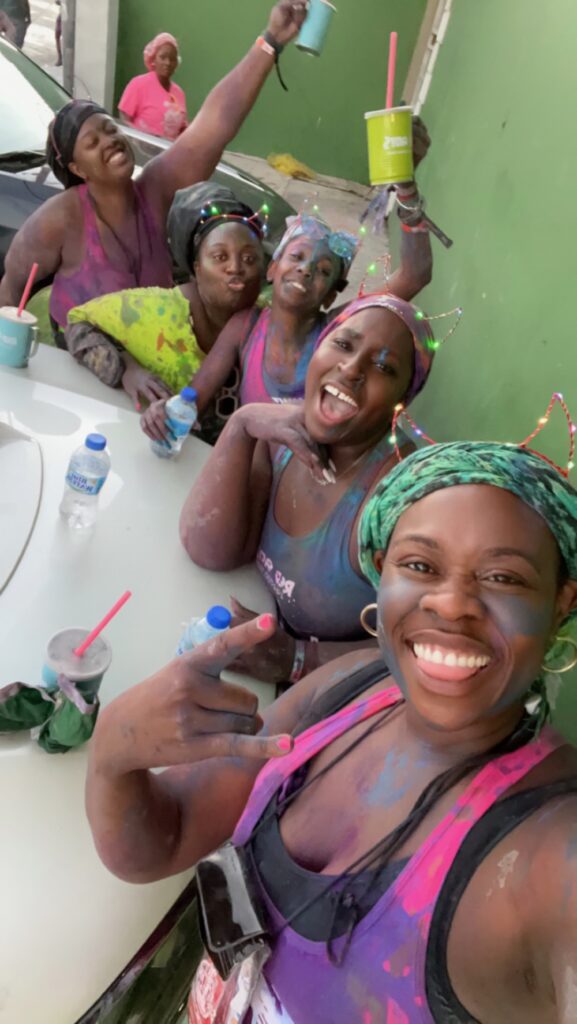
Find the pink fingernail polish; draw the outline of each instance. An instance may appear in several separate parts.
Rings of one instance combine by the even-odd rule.
[[[140,403],[136,403],[136,410],[137,412],[141,412],[141,408],[142,408]]]
[[[293,746],[293,741],[291,737],[287,736],[282,736],[277,739],[276,745],[279,751],[283,753],[287,753],[291,751]]]
[[[260,616],[257,620],[257,627],[263,631],[269,629],[277,623],[273,615],[268,613]]]

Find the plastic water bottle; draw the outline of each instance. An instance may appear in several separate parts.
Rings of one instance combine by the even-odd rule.
[[[93,433],[87,436],[84,444],[77,449],[71,456],[65,480],[65,488],[59,510],[61,515],[71,528],[80,529],[91,527],[96,519],[98,507],[98,496],[107,478],[111,464],[110,458],[106,450],[107,439],[101,434]]]
[[[223,632],[229,628],[232,620],[232,616],[229,610],[222,606],[212,606],[203,618],[194,618],[190,621],[180,639],[176,652],[177,656],[181,655]]]
[[[192,387],[184,387],[179,395],[173,396],[165,405],[165,423],[170,432],[171,436],[168,441],[151,441],[152,451],[161,458],[173,458],[178,455],[189,433],[197,418],[197,408],[196,404],[197,392]]]

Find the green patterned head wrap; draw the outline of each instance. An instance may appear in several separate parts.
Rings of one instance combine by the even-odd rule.
[[[411,455],[392,470],[379,484],[374,494],[365,507],[359,526],[359,558],[361,569],[368,580],[377,590],[380,580],[372,559],[376,551],[387,549],[393,532],[401,515],[415,503],[431,493],[452,486],[476,484],[490,485],[511,492],[542,517],[556,540],[571,579],[577,579],[577,492],[556,468],[534,452],[518,446],[492,442],[455,442],[422,448]]]

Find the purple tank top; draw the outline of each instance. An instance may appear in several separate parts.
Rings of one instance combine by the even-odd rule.
[[[369,455],[350,486],[330,514],[315,530],[304,536],[291,537],[279,525],[275,517],[275,506],[280,479],[293,454],[286,448],[278,449],[273,464],[273,485],[257,555],[257,566],[268,588],[273,592],[283,621],[295,636],[306,639],[314,637],[320,640],[353,640],[366,639],[366,633],[360,623],[360,614],[364,607],[375,600],[375,589],[356,572],[351,563],[349,548],[351,535],[356,517],[374,479],[378,464],[382,463],[390,446],[385,438]]]
[[[271,309],[267,307],[260,315],[248,338],[241,354],[241,372],[240,401],[241,405],[257,402],[261,403],[298,401],[304,399],[305,382],[308,365],[317,345],[318,340],[327,323],[327,316],[321,313],[300,355],[295,371],[294,379],[291,383],[285,384],[278,382],[268,373],[265,362],[267,335],[270,323]]]
[[[73,308],[99,296],[131,288],[154,286],[170,288],[172,284],[172,263],[164,226],[158,224],[140,185],[137,181],[134,185],[136,200],[136,222],[141,254],[134,253],[134,266],[124,252],[118,251],[113,263],[103,248],[94,208],[90,200],[87,185],[76,186],[83,217],[83,254],[80,266],[70,274],[56,273],[50,294],[50,316],[63,329],[66,325],[68,312]]]
[[[434,909],[447,875],[466,836],[491,806],[508,790],[565,741],[546,727],[539,737],[518,750],[497,758],[479,771],[384,895],[356,927],[343,966],[335,968],[328,959],[325,943],[304,939],[289,926],[279,930],[285,923],[263,889],[262,894],[272,921],[272,933],[276,935],[271,957],[264,967],[264,975],[275,1002],[279,1003],[294,1024],[313,1021],[317,1024],[372,1024],[435,1024],[427,1005],[425,970],[428,938]],[[365,721],[402,699],[400,691],[394,686],[362,700],[313,726],[296,738],[293,751],[285,757],[268,762],[258,776],[243,815],[232,838],[236,846],[245,844],[268,804],[294,772],[358,722]],[[335,952],[341,953],[344,937],[333,942]]]

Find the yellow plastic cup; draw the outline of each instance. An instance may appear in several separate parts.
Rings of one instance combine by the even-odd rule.
[[[369,165],[369,177],[372,185],[387,185],[413,180],[414,174],[412,143],[412,107],[405,106],[366,113]]]

